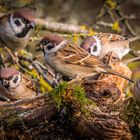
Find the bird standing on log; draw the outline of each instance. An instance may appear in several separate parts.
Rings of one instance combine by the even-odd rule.
[[[81,47],[85,50],[89,52],[89,53],[102,59],[104,56],[110,52],[113,52],[114,56],[120,59],[122,59],[125,55],[129,53],[130,49],[130,43],[139,39],[140,39],[140,36],[136,37],[128,38],[126,38],[122,36],[117,34],[105,33],[98,33],[92,36],[88,36],[81,44]]]
[[[64,39],[61,37],[53,34],[49,34],[42,39],[38,45],[37,43],[38,49],[37,48],[38,51],[42,50],[44,54],[47,64],[57,72],[65,76],[71,77],[72,79],[76,78],[77,79],[81,79],[91,77],[89,78],[96,76],[97,74],[104,73],[110,74],[117,75],[130,81],[133,82],[132,80],[117,72],[113,70],[112,70],[110,66],[105,64],[100,60],[97,57],[93,56],[80,47],[75,46],[70,44],[71,43],[67,43],[67,45],[62,45],[60,44],[64,42]]]

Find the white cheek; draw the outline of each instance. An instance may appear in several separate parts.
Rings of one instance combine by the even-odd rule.
[[[15,84],[12,79],[10,82],[10,88],[17,88],[15,87],[19,86],[21,79],[21,75],[20,75],[17,81],[16,82]]]
[[[19,32],[23,32],[21,31],[25,28],[25,24],[22,23],[21,26],[17,26],[14,22],[13,15],[11,15],[10,18],[10,23],[13,30],[16,34],[21,33]]]
[[[94,55],[95,56],[99,56],[101,52],[102,48],[100,41],[96,36],[92,36],[96,41],[96,43],[92,46],[90,48],[90,54]],[[97,48],[97,51],[93,51],[96,44]]]

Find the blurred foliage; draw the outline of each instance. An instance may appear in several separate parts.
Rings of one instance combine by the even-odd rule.
[[[122,32],[121,31],[121,27],[120,29],[119,22],[117,20],[114,24],[113,22],[112,29],[112,30],[116,31],[118,33]]]
[[[112,9],[115,9],[117,5],[118,4],[114,1],[116,0],[106,0],[106,4],[110,6],[109,7]]]

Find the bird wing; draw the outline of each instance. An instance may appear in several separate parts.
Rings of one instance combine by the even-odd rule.
[[[92,68],[99,67],[104,69],[107,68],[111,68],[111,67],[105,64],[100,60],[96,57],[91,55],[83,49],[80,47],[75,46],[71,45],[69,45],[69,47],[64,48],[65,52],[66,53],[63,52],[64,55],[65,53],[64,57],[64,62],[68,64],[79,65],[80,65],[84,67],[94,67]]]
[[[36,89],[34,84],[28,77],[23,74],[22,75],[23,82],[27,85],[25,86],[28,87],[30,89],[35,91],[35,89]]]
[[[74,68],[78,68],[82,70],[85,69],[83,70],[90,69],[94,70],[91,72],[96,71],[98,73],[107,73],[115,75],[117,75],[130,81],[133,82],[132,80],[125,76],[113,70],[112,69],[109,65],[103,63],[101,60],[94,56],[92,56],[87,52],[81,48],[79,47],[75,47],[77,46],[71,45],[69,43],[69,45],[59,51],[59,52],[63,53],[59,56],[62,56],[56,59],[62,59],[57,61],[61,61],[61,62],[66,64],[70,64],[70,66],[68,67],[71,67],[73,65],[78,66]],[[72,68],[68,68],[71,69],[72,69]]]
[[[100,42],[105,42],[103,43],[109,42],[107,43],[111,42],[115,42],[119,41],[126,40],[126,38],[122,36],[117,34],[105,33],[98,33],[94,35],[96,36],[96,37],[102,41]]]

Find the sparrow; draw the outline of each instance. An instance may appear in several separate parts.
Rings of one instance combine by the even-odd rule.
[[[136,40],[140,39],[140,36],[136,37],[128,38],[126,38],[122,36],[117,34],[105,33],[98,33],[92,36],[89,36],[82,42],[80,46],[85,50],[89,52],[89,53],[102,59],[106,54],[112,51],[113,52],[115,57],[119,59],[122,59],[125,55],[129,53],[130,49],[130,43]]]
[[[12,12],[6,14],[1,17],[0,18],[0,41],[1,45],[3,45],[9,48],[12,52],[16,52],[26,47],[28,43],[31,34],[32,28],[33,30],[35,26],[34,21],[35,18],[32,11],[30,9],[24,8],[22,9],[16,10]]]
[[[31,81],[24,75],[17,70],[13,68],[9,67],[7,68],[2,68],[0,71],[0,82],[3,87],[7,90],[9,94],[4,95],[7,96],[4,98],[9,98],[11,100],[26,99],[35,97],[36,95],[35,89],[33,89]]]
[[[140,79],[138,79],[135,84],[133,89],[132,93],[138,104],[140,105]]]
[[[104,73],[110,74],[117,75],[126,79],[132,82],[134,82],[133,81],[121,74],[113,70],[112,70],[110,66],[105,64],[100,60],[96,57],[92,55],[80,47],[73,45],[72,45],[68,42],[67,41],[67,45],[61,45],[65,40],[61,37],[57,35],[53,34],[48,34],[50,35],[46,35],[36,46],[37,46],[37,51],[43,51],[45,59],[47,63],[54,71],[59,73],[65,76],[69,77],[73,79],[81,79],[91,77],[89,78],[96,76],[97,74]]]

